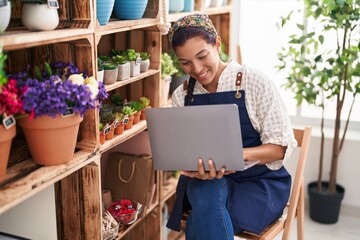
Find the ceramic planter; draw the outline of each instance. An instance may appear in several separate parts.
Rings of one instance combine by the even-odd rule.
[[[104,73],[104,83],[107,84],[112,84],[116,82],[118,74],[118,69],[116,68],[117,69],[112,69],[106,70],[105,68]]]
[[[133,115],[129,116],[129,118],[127,124],[124,125],[124,130],[128,130],[132,128],[133,125],[134,115]]]
[[[11,16],[11,3],[7,0],[6,0],[2,2],[0,0],[0,33],[4,32],[7,28],[9,24]]]
[[[184,6],[185,4],[184,0],[169,0],[169,12],[180,12],[184,10]]]
[[[136,124],[140,122],[141,112],[142,111],[139,111],[135,113],[134,116],[133,124]]]
[[[144,60],[142,60],[140,64],[140,72],[145,72],[149,69],[150,65],[150,60],[148,59]]]
[[[118,67],[118,72],[117,81],[125,80],[129,78],[130,78],[130,64],[131,63],[127,62],[123,64],[119,64]]]
[[[317,192],[317,182],[311,182],[308,186],[309,201],[310,213],[310,218],[315,221],[321,223],[329,224],[333,224],[337,222],[340,214],[341,203],[344,197],[345,190],[342,186],[338,185],[336,187],[336,194],[330,194],[324,191],[328,188],[328,182],[322,182],[324,192]]]
[[[148,1],[149,0],[115,0],[114,9],[115,14],[117,18],[121,19],[130,20],[140,19],[143,17]]]
[[[211,0],[210,5],[210,7],[219,7],[223,5],[223,0]]]
[[[96,10],[97,20],[98,20],[100,25],[102,26],[107,24],[109,22],[114,6],[115,0],[97,0],[96,3]]]
[[[15,125],[7,129],[1,124],[0,125],[0,174],[0,182],[5,178],[6,174],[7,165],[10,153],[12,139],[15,137],[16,133],[16,127]]]
[[[38,117],[32,120],[28,118],[22,118],[17,120],[17,124],[21,127],[24,133],[33,161],[38,164],[48,166],[66,163],[73,159],[75,149],[76,145],[80,122],[84,119],[77,113],[71,116],[62,117],[61,115],[58,115],[54,118],[47,116]]]
[[[104,70],[100,70],[102,71],[98,71],[97,74],[97,81],[102,82],[104,81]]]
[[[46,4],[36,4],[24,3],[22,7],[22,23],[25,27],[31,31],[38,31],[53,30],[58,26],[59,22],[59,17],[58,12],[56,8],[51,8]]]
[[[132,77],[136,76],[140,74],[140,66],[141,66],[140,62],[135,61],[131,61],[130,64],[130,76]]]
[[[194,10],[195,0],[185,0],[184,9],[183,11],[186,12],[193,12]]]

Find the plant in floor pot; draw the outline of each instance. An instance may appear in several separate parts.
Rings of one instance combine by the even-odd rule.
[[[150,107],[150,102],[149,98],[143,96],[143,97],[140,98],[140,101],[142,105],[141,114],[140,119],[142,120],[146,120],[146,116],[145,111],[146,108],[150,108],[151,106]]]
[[[143,107],[141,103],[137,101],[131,101],[130,103],[130,107],[134,109],[135,113],[134,112],[134,117],[133,124],[136,124],[140,122],[141,111]]]
[[[5,178],[6,174],[7,165],[10,153],[11,146],[12,140],[16,134],[16,127],[15,114],[23,114],[23,103],[21,97],[22,92],[16,85],[16,79],[8,79],[3,69],[5,64],[6,56],[0,48],[0,154],[0,182]]]
[[[130,76],[133,77],[140,74],[140,70],[141,62],[140,54],[133,49],[127,49],[124,54],[125,54],[126,58],[130,63]]]
[[[127,59],[126,56],[122,55],[117,55],[113,56],[113,61],[118,64],[118,74],[117,81],[121,81],[130,78],[130,72],[131,68],[130,64]]]
[[[17,123],[23,130],[33,161],[42,165],[54,165],[66,163],[73,159],[79,127],[84,115],[88,110],[96,107],[96,102],[106,99],[107,93],[102,83],[97,81],[94,77],[88,77],[80,74],[77,68],[71,63],[56,62],[52,64],[45,63],[44,69],[36,68],[35,73],[36,78],[31,78],[27,72],[12,75],[23,92],[23,109],[29,115],[18,119]]]
[[[172,77],[172,75],[178,72],[177,68],[174,65],[174,63],[171,57],[168,53],[164,52],[161,56],[161,80],[162,78],[161,85],[161,100],[162,104],[163,104],[167,103],[169,96],[170,85]]]
[[[150,54],[146,52],[140,52],[141,63],[140,68],[140,72],[145,72],[149,69],[150,65]]]
[[[59,22],[59,17],[58,12],[59,4],[57,0],[52,1],[44,0],[21,0],[23,4],[22,7],[22,23],[25,27],[31,31],[37,31],[54,30],[58,26]]]
[[[3,0],[5,1],[0,1],[0,34],[4,32],[7,28],[10,22],[11,16],[11,2],[7,0]]]
[[[127,119],[128,120],[124,121],[124,129],[127,130],[131,129],[133,125],[134,115],[135,111],[132,107],[128,106],[125,106],[122,110],[122,112],[125,116]]]
[[[320,155],[318,180],[309,184],[308,189],[310,200],[310,216],[313,220],[323,223],[337,223],[342,200],[346,189],[337,183],[337,173],[341,158],[340,154],[343,147],[350,120],[352,107],[360,91],[359,33],[360,29],[359,21],[360,13],[360,6],[353,0],[336,1],[314,0],[307,0],[305,4],[304,24],[297,24],[301,34],[290,35],[289,43],[278,55],[282,63],[278,68],[291,70],[285,87],[293,91],[299,105],[304,101],[322,109]],[[332,144],[329,181],[323,181],[324,149],[325,138],[324,133],[324,112],[329,100],[335,100],[336,106]],[[344,108],[344,101],[350,101],[351,105],[349,109]],[[316,23],[313,28],[306,24],[310,19]],[[288,21],[290,15],[282,19],[282,25]],[[334,37],[328,36],[334,33]],[[341,120],[345,120],[343,125]]]
[[[112,62],[106,62],[108,63],[104,63],[103,68],[104,66],[104,83],[108,85],[110,84],[114,84],[116,82],[118,74],[118,67],[116,63]]]

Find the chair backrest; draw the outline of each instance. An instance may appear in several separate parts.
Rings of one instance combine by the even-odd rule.
[[[296,169],[295,176],[293,179],[293,183],[289,202],[289,206],[283,235],[283,239],[287,239],[289,235],[292,222],[295,217],[296,212],[298,205],[300,191],[303,190],[303,177],[305,162],[307,158],[310,141],[311,135],[311,127],[306,127],[303,129],[294,129],[294,134],[297,141],[300,152],[298,156]]]

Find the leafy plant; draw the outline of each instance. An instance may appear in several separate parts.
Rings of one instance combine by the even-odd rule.
[[[0,47],[0,87],[8,81],[8,80],[6,76],[6,74],[4,70],[5,66],[5,62],[7,58],[6,54],[3,53],[1,46]]]
[[[126,57],[123,55],[115,55],[117,56],[113,56],[112,58],[114,62],[120,65],[124,64],[124,63],[128,62]]]
[[[103,131],[104,129],[104,124],[100,122],[99,125],[99,131]]]
[[[119,55],[124,55],[124,52],[119,50],[113,49],[111,49],[109,55],[111,57],[113,57]]]
[[[104,70],[113,70],[117,69],[117,64],[112,62],[107,62],[106,64],[105,62],[103,66]]]
[[[178,71],[174,65],[173,61],[171,57],[168,53],[164,52],[161,56],[161,78],[164,79],[178,72]]]
[[[99,55],[98,57],[103,63],[111,61],[111,57],[106,55]]]
[[[127,60],[130,61],[136,61],[139,56],[139,52],[138,54],[134,49],[127,49],[124,54],[125,55]]]
[[[340,1],[330,0],[306,0],[304,18],[316,21],[322,27],[318,29],[306,30],[309,26],[298,23],[297,25],[300,30],[301,34],[294,34],[289,37],[289,46],[283,49],[278,55],[281,65],[277,67],[280,69],[290,69],[290,73],[284,86],[294,92],[298,105],[305,101],[322,109],[319,172],[317,186],[318,192],[322,191],[322,184],[324,145],[324,111],[328,100],[335,99],[336,103],[335,126],[333,134],[333,142],[331,158],[331,165],[328,190],[331,194],[336,192],[336,179],[339,156],[343,146],[346,135],[351,114],[354,103],[360,91],[359,34],[360,28],[359,20],[360,18],[360,7],[355,0],[344,0]],[[343,108],[346,98],[353,97],[351,104],[350,110],[347,111]],[[282,19],[282,27],[291,18],[291,14]],[[326,37],[325,33],[336,33],[336,39]],[[345,126],[341,126],[341,116],[346,116]]]
[[[104,125],[108,124],[109,125],[110,125],[115,121],[116,117],[116,115],[110,112],[102,112],[104,113],[100,113],[100,122]]]
[[[136,110],[134,109],[130,106],[126,106],[122,109],[122,113],[129,116],[134,115],[132,114],[136,113]]]
[[[135,101],[131,101],[130,103],[130,107],[134,109],[136,113],[137,112],[138,112],[142,110],[143,108],[143,104],[142,106],[141,102]]]
[[[146,52],[140,52],[140,57],[142,60],[146,60],[150,58],[150,54]]]
[[[140,97],[140,101],[143,107],[144,108],[148,107],[150,105],[150,101],[149,98],[145,97]]]
[[[97,63],[98,71],[100,71],[104,70],[104,64],[102,60],[100,60],[102,59],[98,57],[97,59]]]
[[[122,122],[122,118],[123,119],[125,115],[123,113],[117,112],[119,113],[115,113],[116,119],[116,120],[120,122],[121,120]]]
[[[116,93],[113,93],[110,95],[110,99],[112,103],[116,106],[121,106],[123,103],[121,96],[119,93],[115,92]]]

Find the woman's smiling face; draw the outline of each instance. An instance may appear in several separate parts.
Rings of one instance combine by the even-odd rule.
[[[192,77],[205,87],[212,83],[217,84],[218,78],[220,74],[219,69],[220,60],[219,56],[220,46],[220,40],[219,36],[216,40],[216,44],[214,45],[208,43],[201,37],[194,37],[187,40],[183,46],[177,46],[175,50],[181,66],[185,73],[189,74]],[[216,80],[213,82],[214,78]]]

